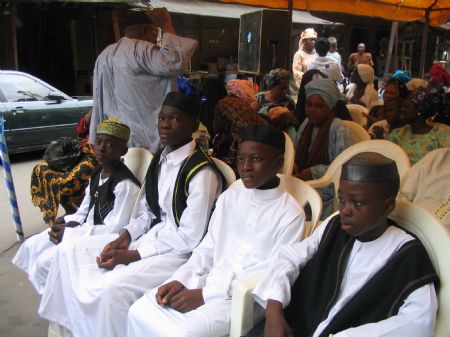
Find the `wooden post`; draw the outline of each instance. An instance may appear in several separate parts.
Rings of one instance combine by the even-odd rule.
[[[398,29],[398,22],[394,21],[393,21],[391,25],[390,40],[389,39],[388,49],[386,57],[385,64],[384,75],[386,75],[390,73],[391,60],[392,56],[393,48],[397,33]]]
[[[293,6],[293,0],[289,0],[288,3],[289,3],[288,14],[288,39],[287,58],[287,64],[286,69],[290,69],[292,72],[292,61],[291,57],[292,53],[291,51],[292,43],[292,26]]]
[[[429,22],[430,11],[431,10],[427,9],[425,15],[425,20],[422,39],[421,53],[420,64],[419,71],[420,69],[420,77],[424,79],[425,69],[425,65],[427,42],[428,38]]]
[[[120,31],[118,15],[118,13],[117,9],[112,9],[112,19],[114,34],[115,42],[119,41],[121,36]]]

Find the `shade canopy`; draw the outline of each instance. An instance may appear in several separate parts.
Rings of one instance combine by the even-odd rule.
[[[289,8],[289,3],[292,2],[292,8],[296,10],[326,12],[348,13],[349,14],[382,18],[393,21],[413,21],[420,20],[425,21],[426,11],[430,10],[429,23],[433,26],[437,26],[447,23],[450,17],[450,0],[338,0],[272,0],[219,0],[210,2],[237,3],[254,6],[284,9]]]

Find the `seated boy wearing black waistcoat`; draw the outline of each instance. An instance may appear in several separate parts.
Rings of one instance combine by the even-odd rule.
[[[211,211],[216,199],[222,191],[222,178],[213,162],[196,144],[192,139],[192,133],[198,129],[199,101],[178,92],[170,92],[165,98],[159,114],[158,129],[161,142],[166,146],[155,154],[148,170],[145,182],[145,192],[140,201],[135,215],[119,237],[107,235],[83,241],[78,240],[70,246],[66,245],[58,250],[60,274],[52,274],[53,266],[48,279],[54,289],[44,292],[39,313],[45,318],[57,322],[70,330],[74,336],[105,337],[126,336],[126,317],[129,306],[147,290],[160,284],[171,276],[174,271],[189,258],[193,248],[197,246],[205,234]],[[84,323],[79,324],[80,318]]]
[[[399,186],[399,178],[395,162],[379,154],[373,153],[360,153],[343,165],[338,192],[339,214],[326,221],[308,238],[281,251],[268,275],[254,290],[255,299],[266,308],[266,320],[254,327],[249,336],[281,337],[286,336],[342,337],[371,336],[432,336],[437,312],[437,293],[438,279],[425,249],[417,239],[400,228],[386,217],[395,209],[395,199]]]
[[[140,183],[129,169],[122,163],[121,158],[127,151],[127,143],[130,133],[129,127],[115,119],[109,119],[102,122],[97,126],[95,150],[96,157],[100,165],[93,171],[90,182],[85,191],[85,197],[76,213],[69,215],[58,217],[50,231],[45,231],[28,239],[21,247],[12,262],[28,273],[30,280],[40,294],[43,292],[48,273],[57,246],[61,241],[79,237],[109,233],[116,233],[129,223],[133,206],[139,191]]]

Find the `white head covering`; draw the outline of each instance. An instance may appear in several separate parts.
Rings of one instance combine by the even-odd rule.
[[[316,94],[320,95],[330,109],[332,109],[341,98],[341,94],[335,82],[330,79],[326,78],[320,78],[313,80],[306,85],[305,88],[306,97]]]
[[[312,28],[307,28],[301,33],[301,37],[299,42],[299,46],[301,46],[305,38],[306,39],[312,38],[316,39],[317,37],[317,32]]]
[[[365,64],[358,64],[357,66],[357,70],[359,75],[361,79],[364,83],[373,83],[374,79],[374,71],[372,67],[372,66]]]

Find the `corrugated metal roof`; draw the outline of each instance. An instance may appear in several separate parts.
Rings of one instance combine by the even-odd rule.
[[[211,16],[231,18],[239,18],[243,14],[253,12],[262,9],[261,7],[248,6],[237,4],[233,4],[217,3],[194,0],[185,1],[179,0],[151,0],[150,4],[154,7],[166,7],[170,12],[206,16]],[[294,10],[293,13],[293,17],[292,21],[295,23],[316,24],[324,25],[335,24],[332,22],[315,17],[307,12]],[[136,2],[137,5],[145,6],[148,2]]]

